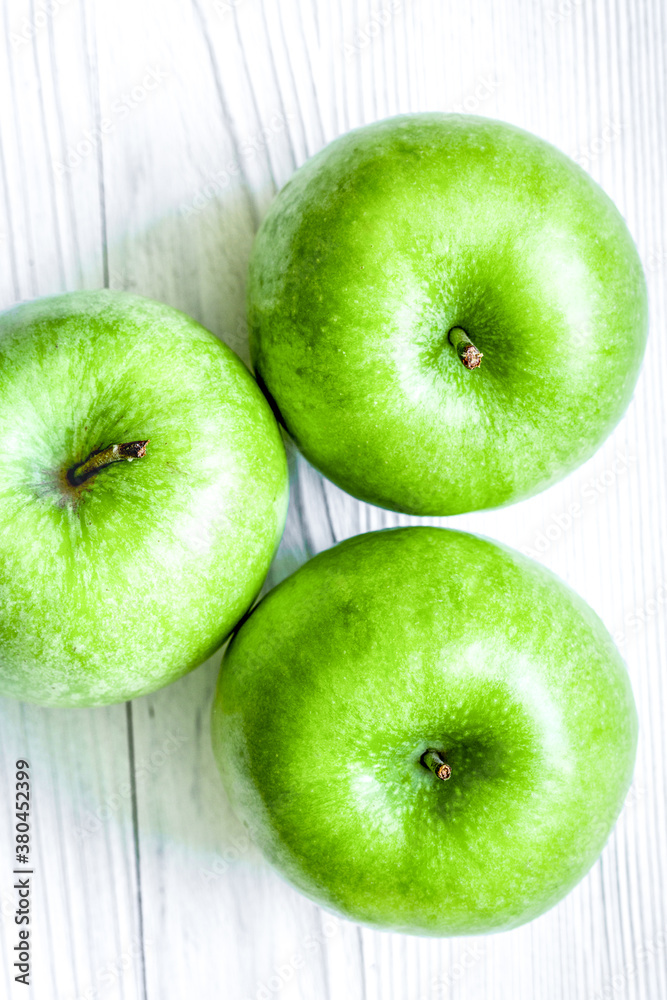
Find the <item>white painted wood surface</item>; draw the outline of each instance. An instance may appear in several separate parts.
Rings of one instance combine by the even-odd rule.
[[[627,659],[640,711],[641,735],[635,782],[624,812],[600,861],[579,887],[553,911],[523,929],[490,938],[435,941],[378,933],[333,919],[285,886],[244,839],[218,783],[209,745],[209,708],[219,657],[155,696],[100,710],[47,710],[4,701],[0,707],[0,989],[7,998],[29,995],[39,1000],[179,1000],[186,997],[234,1000],[562,1000],[667,998],[666,642],[667,576],[665,541],[667,350],[664,337],[667,248],[665,201],[665,62],[667,10],[662,0],[319,0],[5,0],[1,10],[0,73],[0,308],[37,295],[107,284],[164,300],[192,314],[247,358],[244,307],[245,268],[254,231],[276,191],[304,159],[346,129],[402,110],[466,110],[515,122],[573,154],[608,191],[627,219],[645,263],[651,296],[652,339],[634,402],[612,438],[587,466],[541,496],[500,512],[453,517],[448,523],[490,535],[538,556],[587,598],[619,640]],[[270,578],[274,583],[315,552],[359,531],[409,521],[359,503],[334,488],[292,452],[292,496],[288,527]],[[35,868],[33,981],[30,991],[12,982],[13,911],[10,786],[15,758],[29,758],[33,772]]]

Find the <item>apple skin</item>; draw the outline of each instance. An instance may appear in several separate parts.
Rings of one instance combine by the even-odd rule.
[[[309,461],[341,488],[366,502],[416,515],[447,515],[510,504],[547,488],[592,455],[620,419],[630,401],[644,351],[647,331],[646,287],[639,257],[622,217],[604,192],[580,167],[547,142],[508,124],[471,115],[406,114],[344,134],[302,166],[277,196],[257,236],[251,258],[248,300],[251,352],[256,374],[279,418]],[[461,327],[485,357],[477,371],[465,370],[447,336],[453,327]]]
[[[288,492],[286,458],[279,428],[255,380],[233,352],[192,319],[169,306],[128,294],[103,290],[66,294],[21,305],[0,315],[0,694],[47,705],[87,706],[126,700],[166,685],[203,661],[219,647],[258,594],[284,527]],[[75,488],[66,481],[66,471],[99,447],[150,438],[145,458],[110,465]]]
[[[637,739],[637,718],[627,671],[605,628],[590,607],[551,573],[518,553],[469,534],[422,526],[386,530],[355,537],[313,558],[263,598],[235,634],[223,660],[213,711],[213,746],[231,802],[270,862],[296,887],[313,900],[349,918],[381,929],[440,936],[507,930],[538,916],[565,896],[595,862],[618,815],[631,780]],[[442,752],[453,771],[449,780],[440,782],[419,760],[428,748]]]

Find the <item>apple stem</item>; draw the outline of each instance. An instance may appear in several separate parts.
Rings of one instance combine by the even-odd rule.
[[[472,370],[480,366],[483,355],[470,340],[464,330],[458,327],[454,327],[449,332],[448,337],[451,344],[455,348],[460,359],[465,368]]]
[[[131,461],[145,456],[148,440],[110,445],[103,449],[92,452],[85,461],[76,465],[68,471],[67,478],[71,485],[78,486],[106,466],[122,461]]]
[[[438,778],[443,781],[449,779],[451,775],[451,767],[445,761],[441,754],[435,750],[429,749],[421,756],[421,763],[430,770]]]

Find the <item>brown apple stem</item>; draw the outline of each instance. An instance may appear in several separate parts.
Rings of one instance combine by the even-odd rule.
[[[464,330],[455,326],[449,332],[448,337],[450,342],[455,349],[464,367],[470,370],[480,367],[483,355],[470,340]]]
[[[67,477],[72,486],[77,486],[107,466],[122,461],[131,461],[145,456],[148,440],[109,445],[105,448],[92,452],[85,461],[68,470]]]
[[[451,775],[451,767],[445,761],[439,752],[435,750],[429,749],[421,756],[421,763],[430,770],[438,778],[443,781],[449,779]]]

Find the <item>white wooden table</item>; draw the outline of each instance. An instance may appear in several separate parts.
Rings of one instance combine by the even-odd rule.
[[[130,704],[95,710],[49,710],[2,701],[0,816],[0,991],[9,998],[31,995],[36,1000],[273,1000],[505,1000],[663,1000],[667,995],[667,885],[665,632],[667,621],[665,406],[667,347],[664,336],[667,248],[665,200],[667,8],[660,0],[221,0],[4,0],[0,54],[0,306],[68,289],[109,285],[164,300],[194,315],[247,359],[244,301],[245,270],[253,233],[277,190],[309,155],[347,128],[404,110],[463,110],[508,120],[545,137],[579,160],[616,201],[639,245],[650,286],[653,336],[634,402],[612,438],[584,468],[541,496],[500,512],[453,517],[449,524],[490,535],[535,555],[583,594],[617,637],[628,663],[640,711],[641,733],[635,783],[614,835],[588,878],[551,913],[512,933],[477,939],[428,940],[375,932],[332,918],[281,882],[245,839],[224,798],[209,746],[209,708],[220,656],[175,685]],[[360,531],[409,521],[357,502],[330,485],[292,451],[292,495],[288,527],[269,582],[280,580],[311,554]],[[10,783],[18,756],[31,761],[34,802],[33,986],[13,983],[14,909]]]

